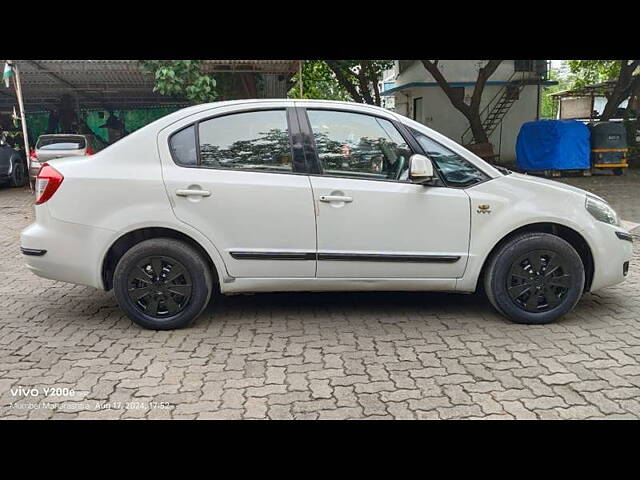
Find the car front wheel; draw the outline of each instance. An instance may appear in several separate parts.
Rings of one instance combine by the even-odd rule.
[[[26,170],[22,161],[17,161],[14,166],[10,181],[12,187],[22,187],[27,183],[27,179]]]
[[[554,321],[573,309],[582,295],[585,281],[584,267],[580,257],[573,247],[563,239],[553,235],[544,233],[526,233],[513,237],[497,250],[489,261],[484,280],[485,291],[490,302],[500,313],[515,322],[529,324],[542,324]]]
[[[191,246],[181,241],[169,238],[157,238],[141,242],[130,249],[119,260],[114,273],[114,292],[119,305],[135,323],[143,327],[156,330],[167,330],[185,327],[198,317],[208,304],[212,291],[212,275],[207,261]]]

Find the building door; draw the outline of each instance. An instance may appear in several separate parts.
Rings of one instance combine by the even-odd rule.
[[[424,98],[420,97],[419,98],[415,98],[413,101],[413,120],[414,120],[420,123],[424,123],[423,120],[423,99]]]

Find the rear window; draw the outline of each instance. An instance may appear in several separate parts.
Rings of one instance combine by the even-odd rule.
[[[43,150],[71,150],[84,149],[86,145],[85,138],[80,136],[57,136],[53,137],[40,137],[36,145],[36,149]]]

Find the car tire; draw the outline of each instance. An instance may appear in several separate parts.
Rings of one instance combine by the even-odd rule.
[[[21,160],[17,160],[14,165],[10,180],[11,187],[21,187],[25,185],[27,181],[27,176],[26,169],[24,164]]]
[[[169,238],[157,238],[143,241],[129,249],[118,261],[114,274],[114,291],[118,304],[133,322],[147,329],[160,330],[169,330],[185,327],[197,318],[207,306],[211,297],[213,283],[211,270],[208,263],[196,249],[184,242]]]
[[[581,258],[573,247],[560,237],[545,233],[525,233],[513,237],[500,246],[489,260],[484,279],[484,288],[489,301],[499,313],[517,323],[530,324],[544,324],[554,321],[573,309],[583,294],[585,279],[584,267]]]
[[[625,168],[620,167],[618,168],[614,168],[613,171],[614,175],[620,176],[625,174]]]

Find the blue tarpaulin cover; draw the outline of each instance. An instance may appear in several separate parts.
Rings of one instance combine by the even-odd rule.
[[[572,169],[590,169],[590,132],[587,126],[581,122],[573,120],[543,120],[523,123],[517,138],[516,149],[516,166],[523,171],[537,171],[551,169],[555,170]]]

